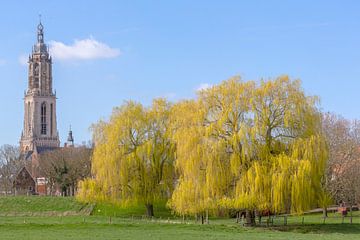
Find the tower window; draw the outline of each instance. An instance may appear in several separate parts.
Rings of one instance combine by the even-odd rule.
[[[50,107],[50,134],[52,137],[53,133],[53,105],[51,102]]]
[[[27,120],[28,124],[28,131],[30,134],[31,130],[31,111],[30,102],[28,102],[27,112],[28,116],[27,115],[28,120],[27,118],[28,122]]]
[[[46,102],[42,103],[41,108],[41,133],[42,135],[46,135],[47,131],[46,116],[46,103],[44,103]]]

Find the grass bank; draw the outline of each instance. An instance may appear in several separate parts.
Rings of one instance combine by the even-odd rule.
[[[62,197],[40,196],[2,196],[0,199],[0,216],[39,216],[43,215],[47,216],[68,215],[89,215],[93,208],[90,204],[86,204],[80,203],[72,197]]]

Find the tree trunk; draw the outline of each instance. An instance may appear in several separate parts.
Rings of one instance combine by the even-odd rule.
[[[323,210],[323,215],[324,219],[326,217],[328,217],[328,212],[327,207],[324,207]]]
[[[246,212],[246,219],[245,226],[254,226],[255,224],[255,222],[254,211],[250,210],[247,209]]]
[[[153,204],[145,204],[146,208],[146,212],[148,217],[153,217],[154,215]]]
[[[206,212],[206,224],[209,224],[209,214],[207,209]]]
[[[66,186],[62,186],[62,196],[65,197],[67,196],[67,190]]]

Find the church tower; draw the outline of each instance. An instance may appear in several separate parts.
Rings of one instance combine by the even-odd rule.
[[[55,148],[60,146],[60,143],[57,129],[56,112],[56,95],[53,91],[52,80],[52,60],[47,46],[44,42],[44,28],[41,21],[37,27],[37,42],[33,47],[31,56],[29,56],[28,65],[28,87],[24,97],[24,124],[20,142],[21,151],[24,152],[33,151],[38,147],[42,147]]]

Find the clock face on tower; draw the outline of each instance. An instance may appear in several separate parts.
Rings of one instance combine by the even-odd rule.
[[[43,25],[40,23],[39,22],[38,29],[38,30],[42,31],[43,29]]]

